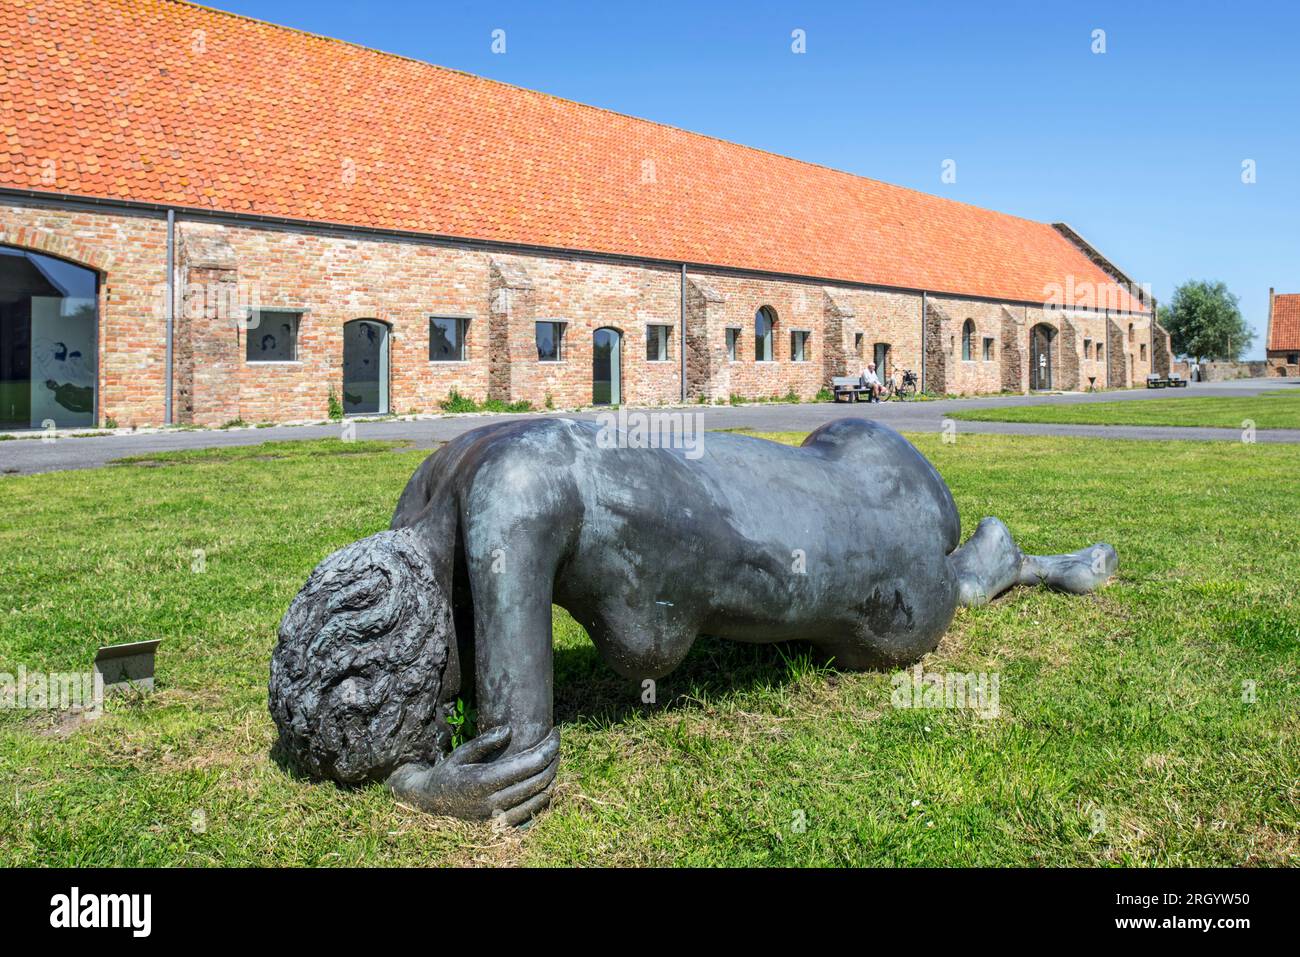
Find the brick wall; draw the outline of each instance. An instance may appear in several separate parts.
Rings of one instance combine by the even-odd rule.
[[[153,424],[163,420],[165,340],[166,220],[126,214],[78,211],[14,203],[0,204],[0,243],[61,257],[96,270],[100,273],[98,333],[100,352],[97,364],[99,422],[112,420],[123,426]]]
[[[1286,377],[1295,377],[1300,375],[1300,364],[1287,361],[1292,357],[1300,354],[1300,350],[1289,351],[1282,350],[1278,351],[1266,351],[1266,374],[1271,376]]]
[[[649,405],[677,402],[680,394],[680,270],[669,266],[631,265],[574,256],[507,254],[321,231],[183,220],[177,223],[176,421],[203,424],[321,419],[327,414],[330,389],[341,396],[343,326],[354,319],[379,320],[390,327],[390,411],[433,412],[452,390],[479,401],[490,398],[569,408],[592,402],[593,334],[608,327],[622,333],[621,375],[623,402]],[[690,270],[686,285],[688,397],[711,401],[795,395],[810,400],[835,375],[857,375],[882,343],[890,347],[885,375],[922,366],[922,298],[919,294],[740,276],[727,271]],[[99,393],[101,417],[127,426],[163,422],[165,338],[165,220],[156,216],[73,211],[16,203],[0,206],[1,241],[88,264],[101,272]],[[1125,384],[1130,352],[1138,383],[1152,362],[1139,354],[1150,333],[1147,320],[1134,317],[1134,339],[1129,343],[1126,317],[1071,316],[1067,324],[1039,308],[930,295],[926,327],[926,386],[934,392],[971,393],[1028,389],[1029,329],[1044,318],[1061,331],[1052,345],[1056,388],[1079,388],[1095,372],[1098,386]],[[250,308],[301,312],[296,354],[291,362],[251,363],[245,358]],[[429,360],[429,316],[459,316],[467,321],[465,361],[437,363]],[[565,322],[564,355],[560,362],[538,361],[535,334],[540,319]],[[775,313],[772,362],[755,359],[754,316],[763,305]],[[647,325],[670,326],[667,361],[649,361],[646,350]],[[805,361],[791,361],[791,331],[808,332]],[[962,326],[974,322],[971,360],[961,358]],[[739,329],[734,362],[727,356],[727,329]],[[1106,360],[1095,358],[1095,342],[1106,342]],[[984,338],[992,339],[991,356],[984,359]]]
[[[996,303],[931,296],[929,302],[942,316],[935,329],[937,346],[943,350],[944,371],[942,392],[956,394],[967,394],[999,392],[1003,386],[1003,368],[1001,358],[1003,343],[1003,324],[1007,321],[1004,305]],[[969,359],[964,358],[963,338],[968,323],[972,324]],[[991,340],[989,357],[985,359],[984,344],[985,339]],[[929,385],[938,392],[938,382]]]

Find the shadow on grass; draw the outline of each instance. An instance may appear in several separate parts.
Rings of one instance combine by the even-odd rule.
[[[555,688],[554,718],[556,725],[576,723],[614,725],[638,714],[671,712],[755,690],[779,688],[811,671],[825,667],[811,645],[800,641],[777,644],[746,644],[701,635],[683,663],[669,675],[657,680],[654,703],[643,701],[645,690],[641,681],[621,677],[603,662],[594,646],[556,649],[554,660]],[[354,791],[372,784],[350,785],[318,777],[303,767],[278,736],[268,755],[280,770],[295,780],[332,785],[343,791]]]
[[[557,725],[567,723],[615,724],[635,714],[660,713],[759,689],[778,688],[821,666],[815,649],[805,641],[774,644],[747,644],[701,635],[681,665],[655,682],[653,703],[642,700],[648,691],[641,680],[622,677],[605,664],[594,646],[556,649],[554,662],[555,684],[554,718]]]

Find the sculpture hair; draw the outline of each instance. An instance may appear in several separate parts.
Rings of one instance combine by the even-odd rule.
[[[450,604],[416,535],[407,528],[375,534],[332,553],[318,564],[282,619],[271,665],[268,706],[290,758],[312,776],[352,784],[383,779],[404,762],[435,763],[449,748],[449,730],[439,718],[441,682],[454,635]]]

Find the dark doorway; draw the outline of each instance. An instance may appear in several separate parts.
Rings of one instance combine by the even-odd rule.
[[[611,328],[603,328],[595,331],[593,339],[593,405],[621,405],[621,332]]]
[[[1034,391],[1053,389],[1053,373],[1052,346],[1057,332],[1053,327],[1043,324],[1037,324],[1030,330],[1030,389]]]
[[[371,319],[360,319],[347,322],[343,328],[343,409],[346,414],[386,414],[389,410],[388,384],[389,378],[389,330],[387,324]]]
[[[14,247],[0,246],[0,429],[59,428],[95,426],[96,420],[98,276],[94,271],[63,260]]]

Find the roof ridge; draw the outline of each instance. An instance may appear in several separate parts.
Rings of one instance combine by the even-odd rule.
[[[397,59],[424,67],[437,70],[606,114],[616,116],[683,134],[822,170],[838,175],[989,214],[1052,229],[1051,222],[1029,218],[852,172],[840,168],[686,128],[528,87],[360,43],[254,17],[241,13],[225,10],[192,0],[161,0],[165,2],[217,14],[331,43],[343,44],[375,55]]]

